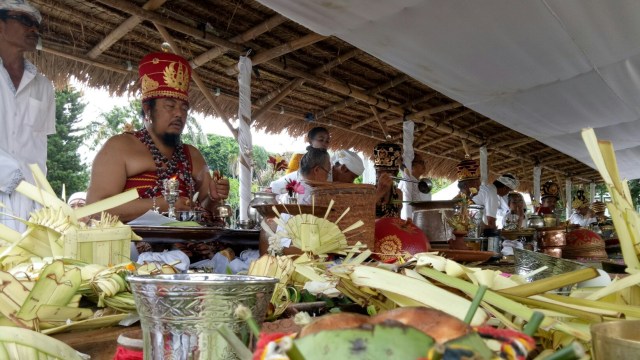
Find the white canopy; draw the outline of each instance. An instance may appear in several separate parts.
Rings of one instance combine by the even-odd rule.
[[[612,140],[620,167],[621,176],[630,179],[640,178],[640,0],[533,0],[523,1],[501,0],[468,1],[456,0],[344,0],[322,1],[312,0],[258,0],[263,4],[320,34],[336,36],[373,55],[438,91],[474,110],[502,124],[534,138],[589,165],[594,166],[580,137],[581,128],[594,127],[598,138]]]

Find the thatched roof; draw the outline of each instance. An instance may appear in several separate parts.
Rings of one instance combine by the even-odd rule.
[[[196,111],[232,120],[237,112],[237,91],[236,66],[240,55],[250,54],[254,63],[252,98],[255,128],[277,133],[285,129],[293,136],[303,136],[313,125],[330,127],[333,148],[354,148],[370,154],[374,145],[386,139],[401,142],[403,118],[416,122],[415,150],[424,153],[432,176],[454,178],[456,163],[465,157],[465,149],[474,158],[482,144],[488,145],[491,178],[505,172],[512,172],[525,181],[531,179],[534,163],[543,165],[543,179],[562,180],[568,176],[575,182],[601,181],[596,171],[574,159],[485,117],[448,98],[375,58],[334,37],[323,37],[289,20],[254,1],[186,0],[105,0],[93,1],[71,0],[30,0],[41,11],[44,19],[43,50],[34,56],[35,64],[57,84],[65,84],[72,75],[92,86],[104,88],[116,94],[137,90],[137,63],[147,53],[159,50],[162,43],[167,41],[177,47],[194,65],[207,94],[192,83],[191,104]]]

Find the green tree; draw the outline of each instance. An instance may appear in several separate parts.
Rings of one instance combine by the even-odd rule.
[[[83,143],[84,138],[83,129],[79,127],[80,117],[86,105],[80,101],[81,93],[71,87],[55,92],[56,104],[56,133],[48,137],[47,179],[56,193],[61,195],[63,183],[67,195],[80,191],[86,191],[88,184],[89,174],[87,168],[82,162],[78,150]]]
[[[238,178],[238,173],[237,161],[239,154],[239,146],[236,140],[232,137],[221,136],[212,134],[208,134],[208,145],[199,147],[201,152],[210,169],[215,170],[219,170],[223,176],[231,178]],[[254,175],[254,179],[258,179],[258,174],[262,173],[267,168],[268,162],[268,158],[271,154],[266,151],[262,146],[254,146],[253,151],[254,167],[253,171]]]
[[[143,126],[140,118],[141,104],[139,100],[135,100],[130,102],[127,106],[116,106],[107,112],[100,114],[98,119],[90,122],[86,129],[87,144],[92,151],[101,148],[106,140],[115,135],[122,133],[125,129],[125,124],[130,124],[133,129],[139,129]]]

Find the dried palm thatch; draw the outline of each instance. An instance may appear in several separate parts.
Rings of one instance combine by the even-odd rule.
[[[112,94],[137,93],[137,62],[147,53],[159,50],[162,42],[169,42],[192,63],[203,87],[192,86],[191,101],[193,109],[204,114],[220,116],[230,129],[237,112],[237,64],[239,56],[249,54],[254,64],[254,76],[252,81],[253,127],[277,134],[285,129],[291,136],[303,136],[313,126],[328,126],[332,135],[332,148],[354,148],[370,155],[375,144],[387,140],[401,142],[403,120],[413,120],[416,124],[414,144],[416,151],[427,155],[429,176],[455,178],[455,165],[466,156],[462,141],[466,142],[471,156],[477,157],[480,145],[488,146],[491,177],[510,171],[522,179],[531,179],[533,164],[540,163],[543,167],[543,180],[571,176],[575,182],[601,181],[598,173],[582,163],[479,114],[450,99],[340,39],[318,35],[252,0],[91,0],[30,0],[44,14],[43,49],[34,56],[35,64],[59,86],[64,86],[72,75],[91,86],[107,89]]]

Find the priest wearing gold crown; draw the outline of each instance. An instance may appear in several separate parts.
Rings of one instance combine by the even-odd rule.
[[[144,118],[144,127],[137,131],[117,135],[109,139],[98,153],[93,164],[90,184],[87,197],[88,204],[117,194],[132,188],[138,189],[139,199],[109,210],[126,222],[134,219],[156,207],[162,212],[168,211],[168,204],[162,195],[164,179],[177,179],[180,196],[175,205],[175,210],[188,210],[193,206],[191,202],[195,195],[199,194],[196,200],[205,209],[211,210],[228,196],[229,184],[227,179],[212,179],[207,165],[201,153],[195,147],[182,143],[181,136],[186,124],[189,108],[188,94],[191,74],[191,67],[185,58],[169,53],[152,53],[144,57],[139,64],[139,71],[142,94],[142,111]]]

